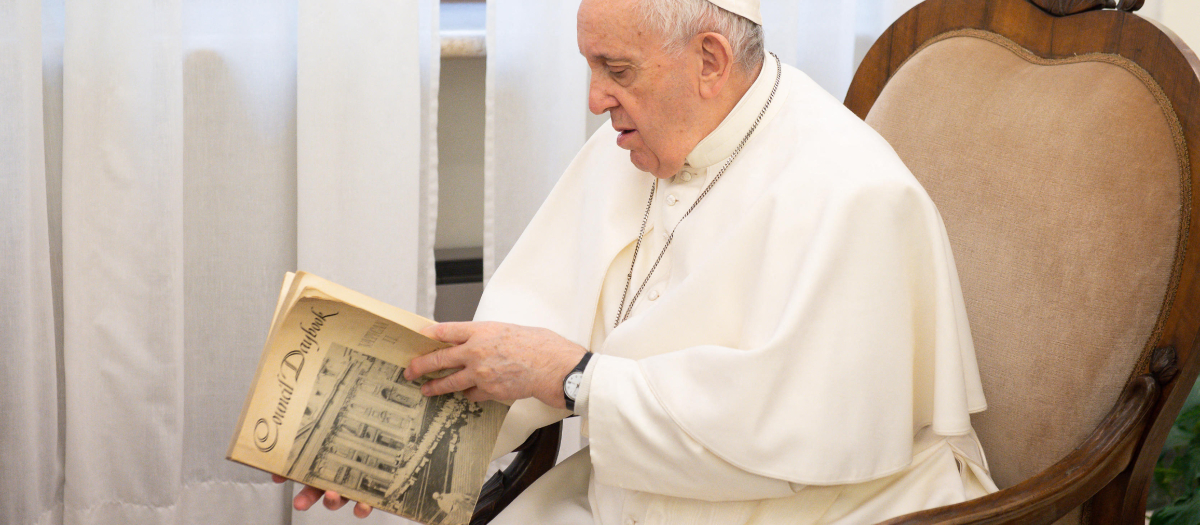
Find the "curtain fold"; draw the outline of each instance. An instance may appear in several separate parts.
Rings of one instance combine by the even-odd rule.
[[[0,313],[0,339],[6,347],[0,360],[0,385],[6,385],[0,395],[0,451],[0,473],[21,473],[15,484],[6,483],[0,494],[0,522],[20,525],[59,523],[61,512],[62,461],[59,424],[58,348],[56,344],[50,268],[49,220],[47,210],[43,124],[41,2],[0,2],[0,94],[0,152]]]
[[[290,0],[182,2],[182,13],[183,189],[184,345],[182,491],[175,523],[287,524],[291,513],[287,487],[276,485],[263,474],[224,459],[230,436],[253,374],[283,273],[296,266],[296,4]]]
[[[855,56],[858,10],[866,4],[880,0],[846,0],[838,2],[765,0],[762,5],[766,49],[776,53],[783,62],[799,68],[820,85],[840,99],[844,97],[856,65]]]
[[[580,0],[490,0],[487,6],[487,60],[485,106],[484,271],[485,283],[510,249],[554,184],[586,139],[587,93],[587,66],[576,48],[576,14]]]
[[[762,7],[766,48],[776,53],[783,62],[798,67],[838,99],[844,99],[855,70],[870,47],[884,30],[901,15],[922,0],[842,0],[834,2],[815,0],[763,0]]]
[[[438,219],[439,164],[438,159],[438,116],[441,67],[440,2],[436,0],[419,0],[419,33],[421,80],[421,119],[420,216],[418,250],[418,287],[415,313],[433,319],[436,300],[436,271],[434,249],[436,239]]]
[[[436,106],[428,107],[436,95],[438,47],[431,43],[437,23],[433,0],[370,0],[347,4],[338,0],[299,0],[297,94],[297,253],[299,267],[405,309],[432,313],[433,233],[436,222],[436,168]],[[294,513],[293,524],[358,523],[348,510],[340,513]],[[374,523],[409,523],[403,519],[380,512],[371,517]]]
[[[182,456],[184,351],[182,173],[183,128],[182,123],[181,13],[179,1],[110,0],[67,3],[64,57],[64,115],[62,195],[63,224],[64,361],[66,384],[66,445],[65,518],[68,523],[173,523],[181,488],[182,461],[160,461]]]
[[[406,309],[416,309],[418,260],[421,143],[419,10],[417,1],[372,0],[354,3],[352,8],[335,0],[300,0],[297,81],[298,261],[301,268]]]

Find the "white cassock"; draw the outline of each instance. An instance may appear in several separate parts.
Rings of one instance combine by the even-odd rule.
[[[746,147],[684,222],[679,219],[716,175],[763,109],[777,76],[776,59],[768,55],[758,80],[716,130],[697,145],[681,174],[659,182],[628,295],[633,296],[661,250],[667,233],[679,223],[673,240],[625,322],[613,328],[654,177],[633,167],[626,152],[615,145],[616,132],[606,125],[587,142],[489,283],[475,318],[548,328],[593,351],[577,405],[590,446],[552,470],[513,504],[497,523],[701,524],[870,523],[908,512],[962,501],[995,490],[968,415],[986,408],[956,272],[942,220],[925,192],[881,137],[798,70],[784,65],[778,91]],[[570,414],[529,399],[515,403],[504,424],[496,455],[512,450],[536,429]]]

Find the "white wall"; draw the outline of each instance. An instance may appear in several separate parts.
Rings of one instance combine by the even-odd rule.
[[[1137,13],[1143,16],[1160,22],[1183,39],[1185,43],[1195,51],[1200,50],[1200,0],[1146,0],[1146,5]]]
[[[438,142],[439,152],[439,196],[437,236],[435,247],[441,249],[481,247],[483,243],[484,99],[485,58],[447,58],[442,60],[439,106]]]

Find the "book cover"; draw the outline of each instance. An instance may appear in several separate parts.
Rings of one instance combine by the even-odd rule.
[[[468,524],[483,483],[489,461],[507,406],[496,402],[472,403],[459,393],[425,398],[419,390],[424,378],[407,382],[402,373],[412,358],[449,345],[420,335],[418,331],[434,322],[303,272],[287,275],[253,383],[227,455],[229,459],[322,489],[335,491],[351,499],[428,525]]]

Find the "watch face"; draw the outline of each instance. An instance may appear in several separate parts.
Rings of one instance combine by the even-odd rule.
[[[575,400],[577,395],[580,384],[583,376],[582,372],[575,371],[569,374],[564,381],[564,395],[570,399]]]

